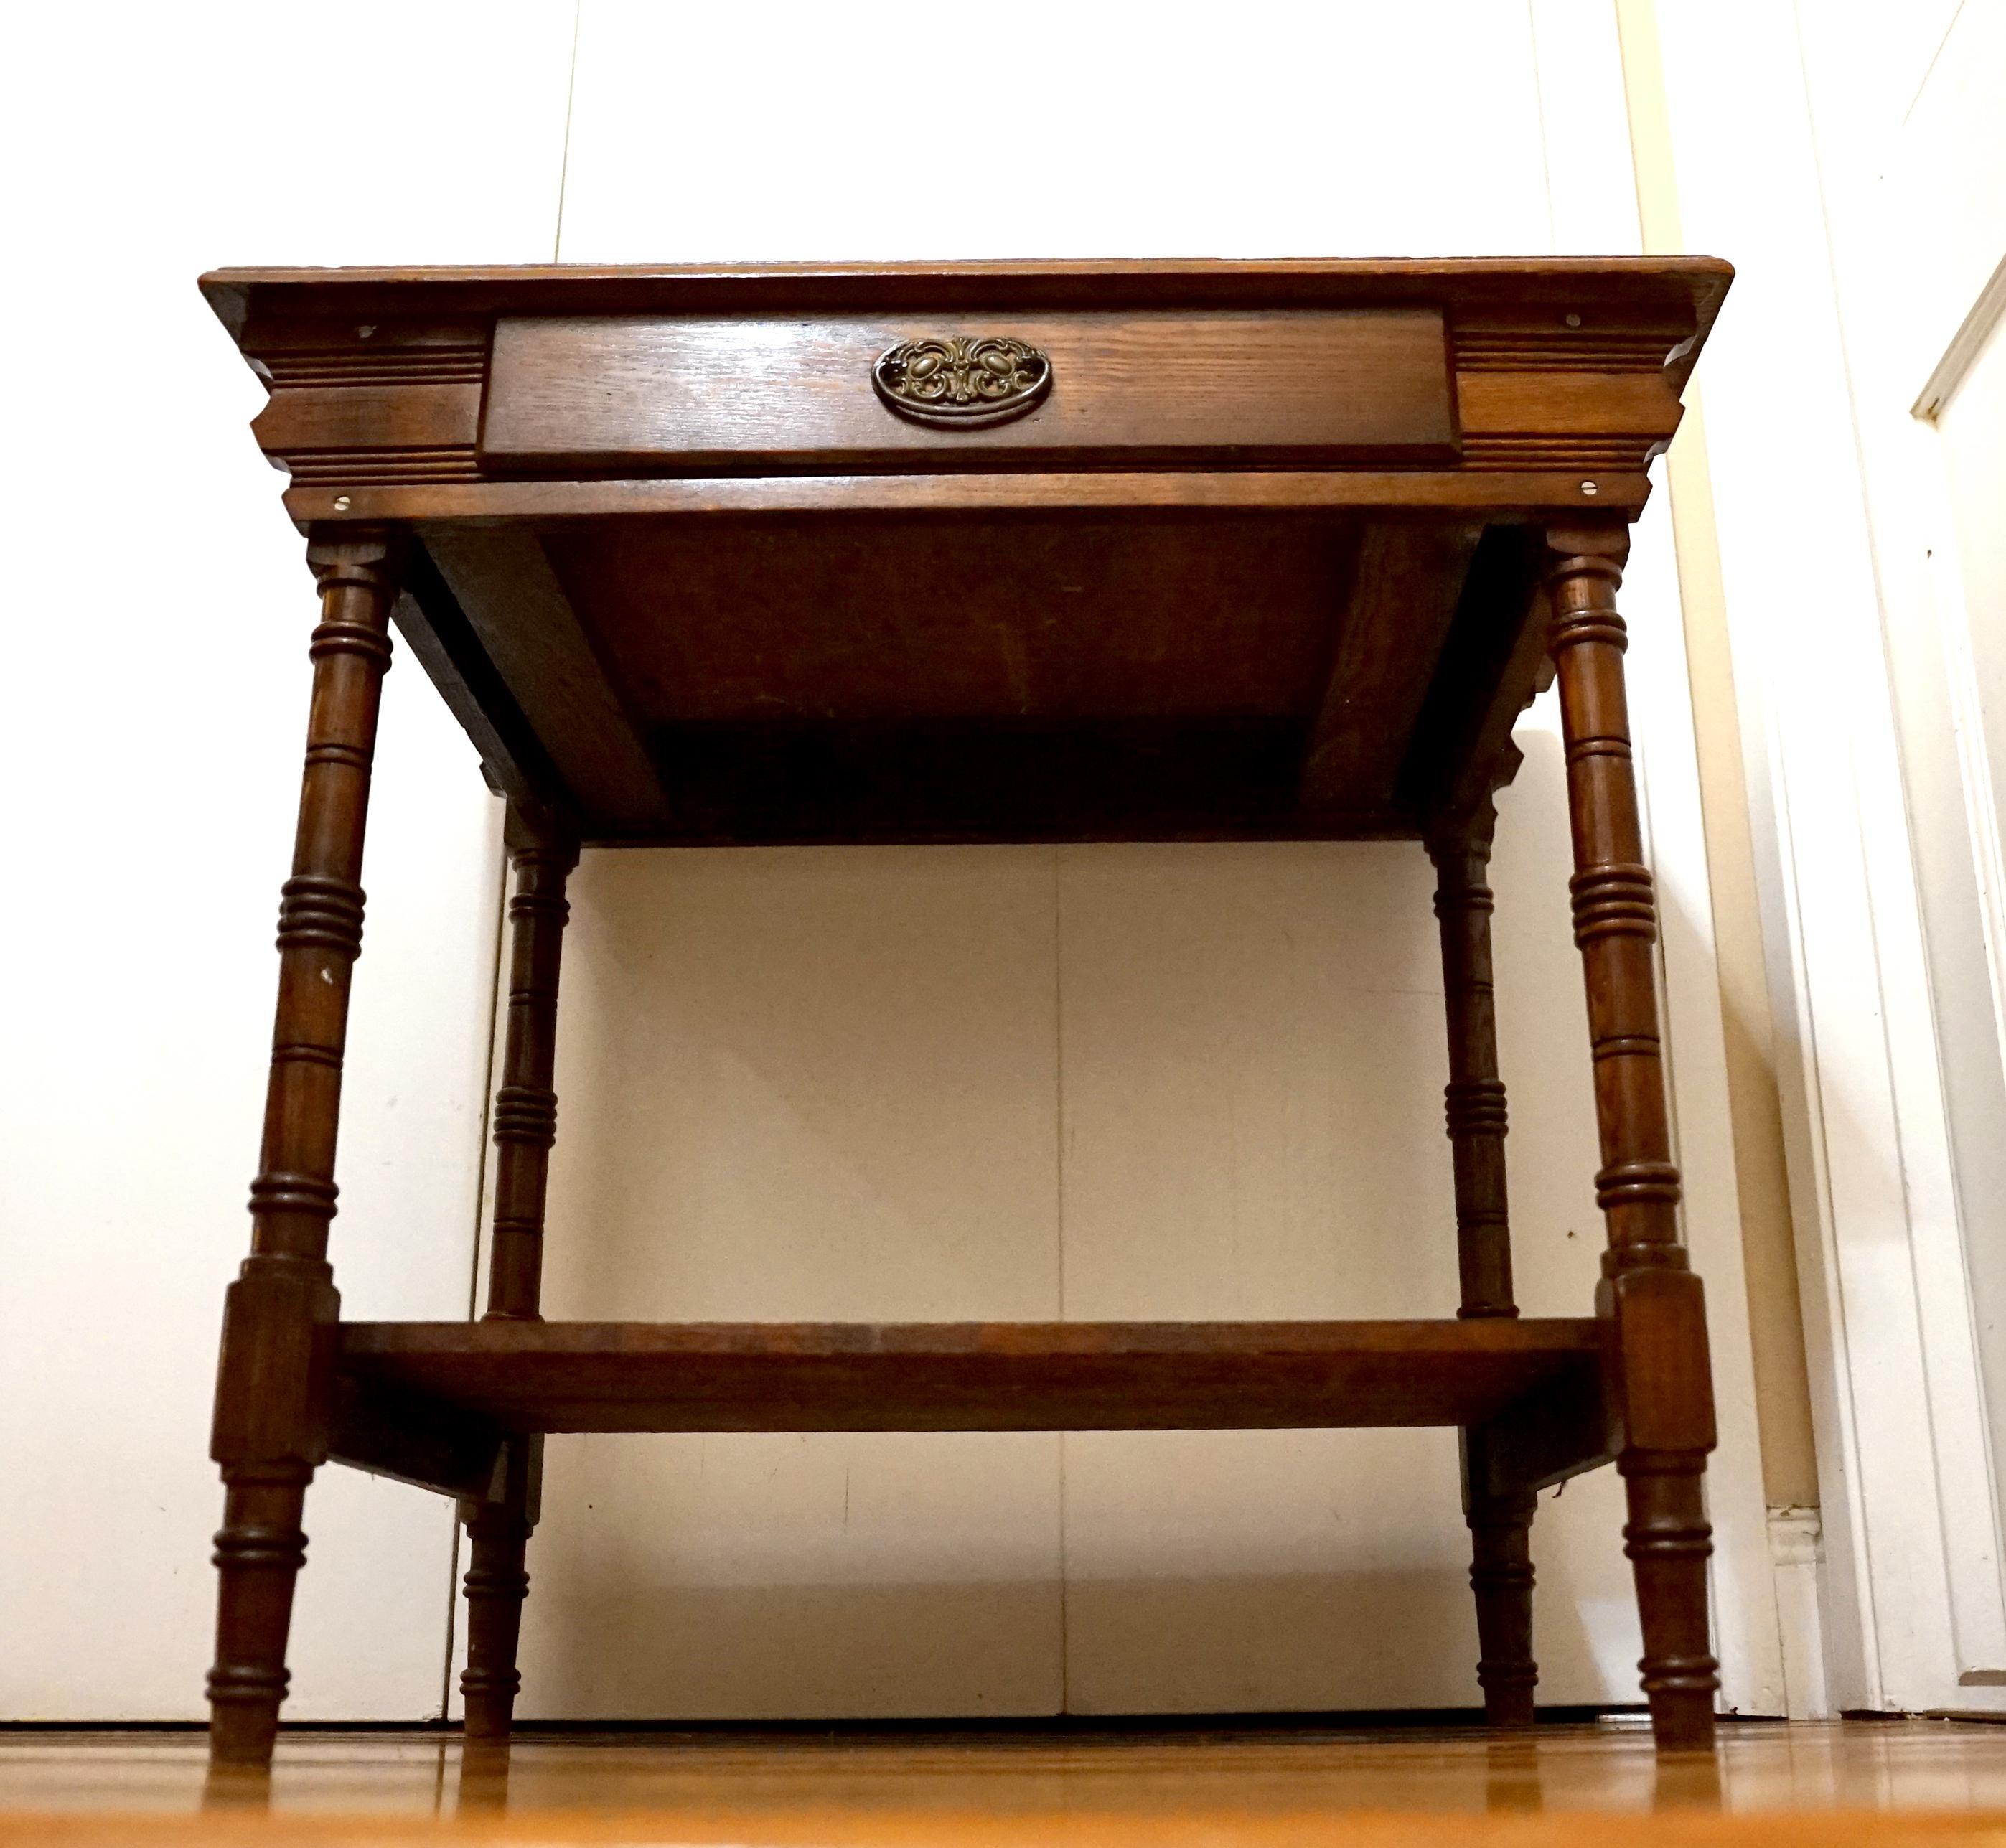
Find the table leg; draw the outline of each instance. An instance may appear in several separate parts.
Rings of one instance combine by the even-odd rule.
[[[549,811],[511,804],[507,832],[516,882],[510,903],[511,972],[502,1083],[496,1093],[493,1118],[497,1162],[487,1320],[538,1320],[549,1151],[554,1140],[557,1099],[552,1086],[562,933],[569,913],[565,887],[578,854],[575,836],[565,820]],[[470,1542],[470,1566],[464,1581],[468,1614],[468,1665],[461,1678],[468,1737],[506,1738],[520,1680],[516,1660],[523,1602],[527,1593],[525,1551],[537,1517],[541,1462],[540,1438],[512,1438],[498,1492],[491,1499],[460,1505]]]
[[[541,1439],[530,1436],[509,1440],[498,1494],[486,1501],[463,1500],[459,1511],[469,1540],[470,1564],[463,1579],[467,1614],[468,1661],[461,1678],[466,1737],[471,1741],[507,1740],[521,1677],[516,1663],[522,1612],[530,1582],[525,1565],[526,1544],[537,1519],[541,1470]]]
[[[1450,1079],[1445,1093],[1448,1132],[1452,1148],[1462,1318],[1515,1317],[1504,1145],[1507,1127],[1505,1090],[1498,1074],[1490,929],[1493,897],[1486,880],[1496,817],[1488,801],[1467,823],[1427,843],[1438,878],[1434,906],[1439,925],[1445,993]],[[1494,1494],[1487,1489],[1481,1431],[1467,1431],[1462,1439],[1463,1499],[1473,1544],[1471,1582],[1476,1604],[1480,1652],[1477,1672],[1489,1725],[1520,1728],[1532,1724],[1537,1667],[1531,1651],[1533,1571],[1529,1540],[1535,1498],[1530,1493]]]
[[[1651,876],[1643,861],[1622,668],[1626,632],[1614,602],[1629,537],[1621,523],[1549,530],[1551,646],[1560,684],[1575,871],[1571,883],[1576,942],[1582,955],[1603,1163],[1596,1188],[1608,1234],[1597,1307],[1607,1326],[1607,1384],[1621,1435],[1617,1463],[1628,1493],[1626,1551],[1633,1564],[1643,1635],[1642,1681],[1660,1748],[1709,1748],[1719,1674],[1709,1642],[1707,1561],[1712,1550],[1702,1476],[1715,1434],[1702,1292],[1678,1237],[1679,1174],[1672,1163],[1657,1009],[1655,906]]]
[[[208,1679],[212,1762],[220,1765],[267,1765],[288,1678],[285,1656],[294,1582],[306,1551],[301,1521],[305,1487],[326,1455],[340,1302],[325,1255],[336,1195],[333,1173],[352,963],[361,949],[364,903],[360,876],[382,677],[389,664],[389,613],[396,591],[394,544],[386,534],[347,533],[311,542],[308,556],[319,584],[322,618],[311,639],[313,686],[292,874],[283,889],[278,936],[280,970],[259,1174],[251,1187],[252,1251],[227,1297],[212,1449],[227,1487],[224,1523],[216,1540],[219,1587],[216,1658]]]

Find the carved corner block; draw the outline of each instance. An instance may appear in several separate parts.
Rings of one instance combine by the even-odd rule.
[[[506,1508],[527,1528],[533,1529],[540,1522],[544,1444],[543,1433],[519,1433],[509,1434],[497,1448],[487,1481],[480,1493],[457,1497],[458,1517],[464,1522],[473,1522],[489,1510]]]
[[[1624,1451],[1705,1454],[1716,1447],[1716,1437],[1703,1284],[1690,1270],[1655,1265],[1626,1270],[1603,1280],[1598,1290],[1598,1312],[1605,1322],[1604,1392]]]
[[[227,1293],[211,1451],[212,1459],[231,1470],[248,1466],[318,1467],[326,1459],[331,1431],[340,1313],[340,1295],[326,1275],[310,1275],[304,1266],[266,1266],[254,1258]]]

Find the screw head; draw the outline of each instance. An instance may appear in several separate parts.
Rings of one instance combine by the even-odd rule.
[[[348,510],[350,505],[350,496],[343,493],[335,497],[333,504],[334,509],[338,512],[344,512]]]
[[[357,333],[358,337],[364,340],[372,337],[377,329],[374,325],[364,325],[357,326]]]
[[[1584,480],[1580,484],[1580,491],[1585,496],[1591,498],[1595,497],[1599,492],[1598,484],[1594,480]]]
[[[1570,328],[1579,328],[1582,324],[1582,316],[1578,313],[1570,312],[1564,316],[1564,325]]]

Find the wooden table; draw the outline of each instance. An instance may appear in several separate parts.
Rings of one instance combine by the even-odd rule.
[[[211,1747],[220,1765],[269,1761],[308,1479],[330,1459],[455,1496],[470,1536],[466,1731],[505,1737],[545,1432],[1155,1428],[1448,1424],[1460,1427],[1487,1716],[1504,1727],[1533,1718],[1529,1527],[1537,1489],[1613,1460],[1626,1480],[1648,1698],[1661,1747],[1709,1745],[1717,1669],[1709,1649],[1702,1469],[1715,1438],[1702,1291],[1680,1241],[1657,1020],[1652,885],[1641,851],[1614,595],[1650,460],[1677,426],[1681,387],[1731,273],[1705,259],[1121,263],[687,270],[223,271],[202,286],[272,396],[255,431],[288,488],[322,597],[295,860],[280,904],[279,1000],[251,1255],[228,1294],[213,1451],[227,1484]],[[549,1324],[537,1304],[565,882],[582,845],[1286,838],[1418,840],[1433,858],[1445,983],[1460,1310],[1431,1322],[992,1324]],[[393,622],[473,741],[509,810],[512,942],[487,1314],[473,1324],[344,1322],[328,1263],[339,1098],[377,702]],[[1485,869],[1516,715],[1558,671],[1608,1241],[1592,1315],[1520,1319],[1512,1296]]]

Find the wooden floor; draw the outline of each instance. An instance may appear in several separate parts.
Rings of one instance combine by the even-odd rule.
[[[530,1736],[500,1763],[480,1762],[448,1734],[289,1730],[271,1782],[205,1792],[202,1739],[192,1732],[0,1731],[0,1842],[71,1848],[270,1841],[340,1848],[433,1838],[527,1843],[776,1844],[777,1848],[975,1844],[975,1848],[1279,1847],[1352,1841],[1387,1848],[1458,1840],[1623,1848],[1651,1843],[1758,1843],[1788,1848],[1986,1838],[2006,1846],[2006,1727],[1941,1721],[1728,1723],[1715,1758],[1656,1763],[1645,1730],[1627,1721],[1541,1727],[1533,1740],[1489,1741],[1478,1730],[1202,1724],[1188,1727],[697,1730]]]

